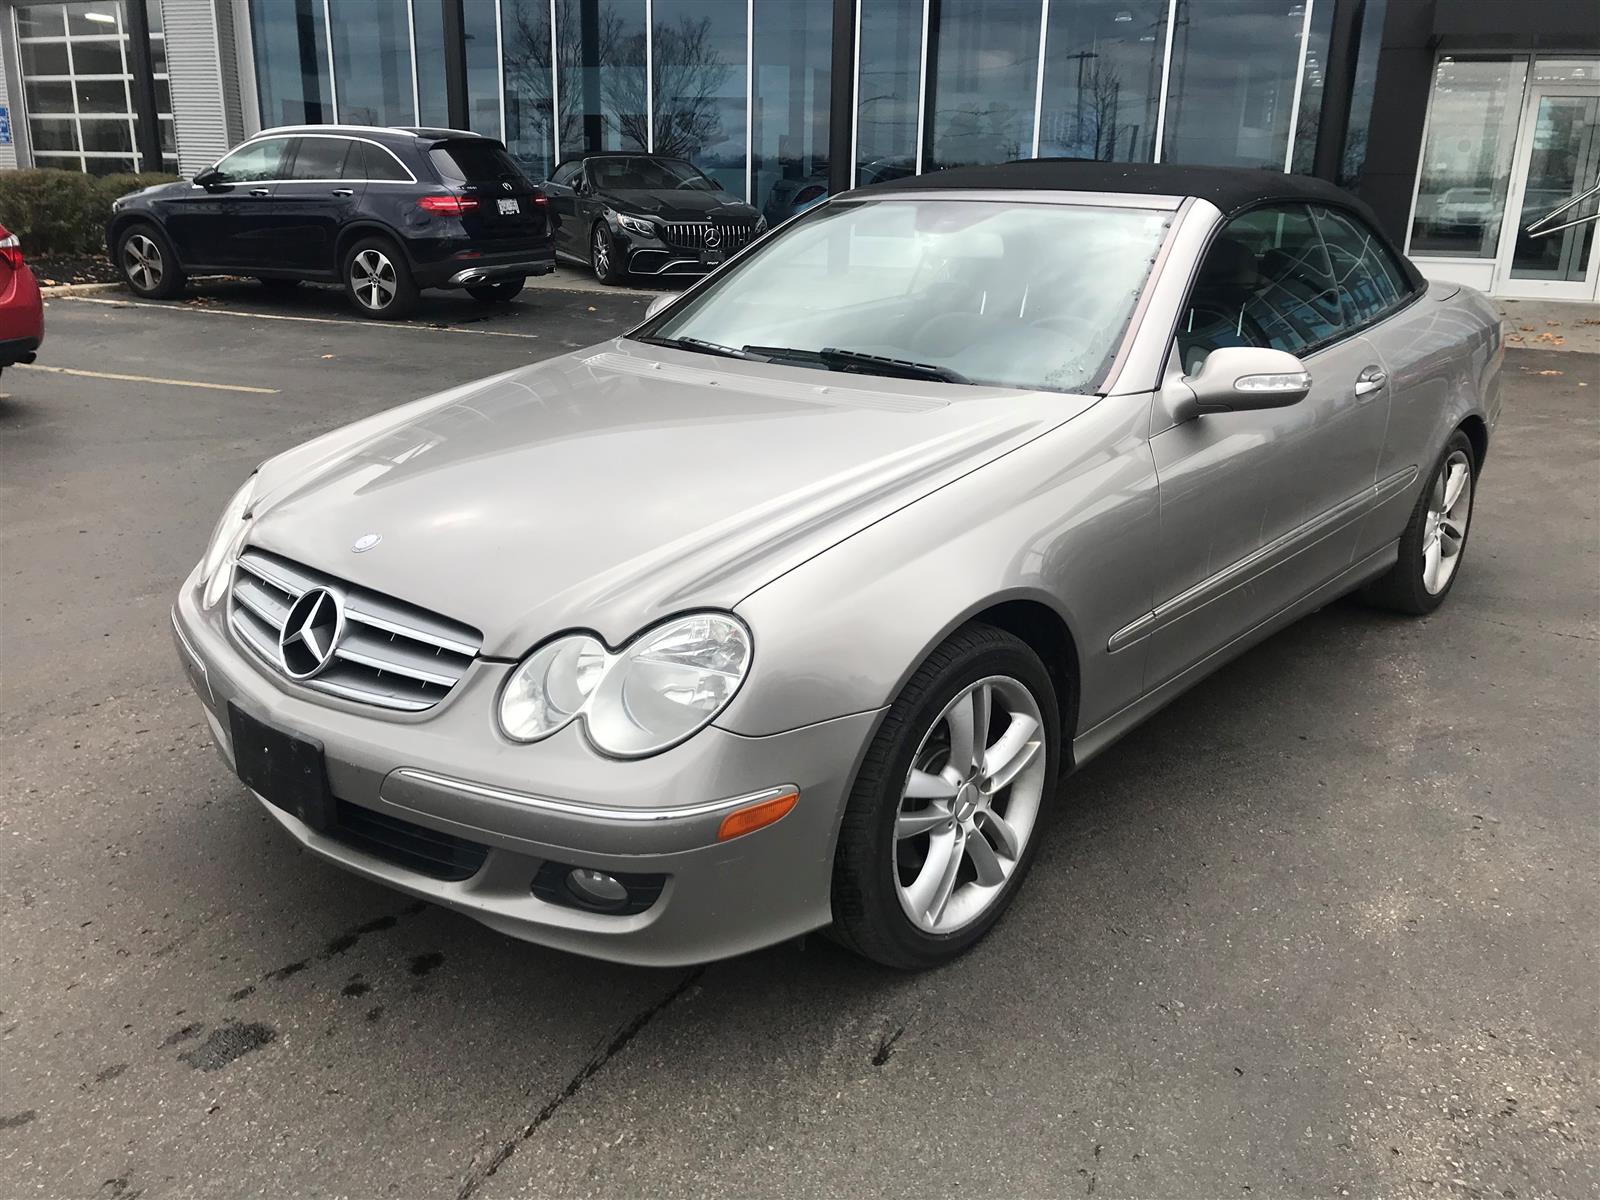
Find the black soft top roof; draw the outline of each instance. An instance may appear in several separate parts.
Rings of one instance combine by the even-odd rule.
[[[1425,282],[1417,268],[1401,255],[1368,207],[1350,193],[1322,179],[1267,170],[1208,166],[1121,163],[1059,158],[1042,158],[997,164],[960,167],[868,185],[844,194],[850,199],[910,191],[985,190],[1041,190],[1200,198],[1211,202],[1227,216],[1266,202],[1312,202],[1343,208],[1358,214],[1382,238],[1417,289]]]
[[[997,164],[961,167],[874,184],[850,193],[853,197],[900,190],[1002,189],[1075,191],[1204,198],[1227,214],[1266,201],[1295,200],[1331,203],[1354,208],[1360,204],[1348,193],[1321,179],[1266,170],[1205,166],[1159,165],[1044,158]]]

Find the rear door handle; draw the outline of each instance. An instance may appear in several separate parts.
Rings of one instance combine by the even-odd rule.
[[[270,195],[270,189],[263,187],[259,188],[254,188],[249,191],[252,196],[260,196],[262,197]]]
[[[336,196],[347,197],[355,195],[353,189],[340,188],[332,190],[332,194]]]
[[[1354,385],[1354,393],[1357,398],[1362,398],[1372,396],[1384,388],[1387,383],[1387,374],[1378,366],[1369,366],[1360,372]]]

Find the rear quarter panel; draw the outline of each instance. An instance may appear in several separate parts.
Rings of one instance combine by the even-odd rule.
[[[1390,418],[1377,474],[1378,481],[1414,467],[1418,473],[1412,484],[1373,512],[1362,540],[1367,547],[1378,547],[1401,536],[1418,495],[1451,433],[1471,416],[1480,417],[1491,432],[1499,416],[1504,351],[1500,317],[1488,299],[1472,289],[1434,282],[1419,301],[1365,333],[1382,357],[1390,379]]]

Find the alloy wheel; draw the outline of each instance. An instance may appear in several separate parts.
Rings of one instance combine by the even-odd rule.
[[[147,235],[136,233],[127,239],[123,248],[123,267],[130,280],[140,289],[150,291],[158,287],[164,275],[164,264],[160,249]]]
[[[398,288],[395,267],[388,257],[380,250],[369,248],[358,253],[353,260],[351,270],[352,286],[359,300],[371,310],[379,311],[389,306]]]
[[[1471,465],[1465,452],[1457,450],[1449,455],[1437,475],[1432,487],[1424,529],[1423,548],[1423,584],[1430,595],[1438,595],[1445,590],[1456,571],[1465,542],[1472,501],[1472,476]]]
[[[1047,764],[1040,706],[1028,688],[1012,677],[992,675],[971,685],[948,704],[924,735],[904,784],[894,830],[893,853],[896,890],[904,912],[922,932],[949,934],[980,918],[1001,896],[1005,884],[1018,867],[1038,819]]]
[[[610,271],[610,256],[608,240],[603,230],[597,228],[594,235],[592,254],[594,271],[598,279],[604,281],[608,279]]]

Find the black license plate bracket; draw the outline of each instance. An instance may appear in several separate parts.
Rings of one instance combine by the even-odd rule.
[[[230,701],[228,708],[236,770],[242,782],[266,800],[321,833],[333,826],[336,805],[327,778],[324,748],[320,742],[280,730],[254,718]]]

